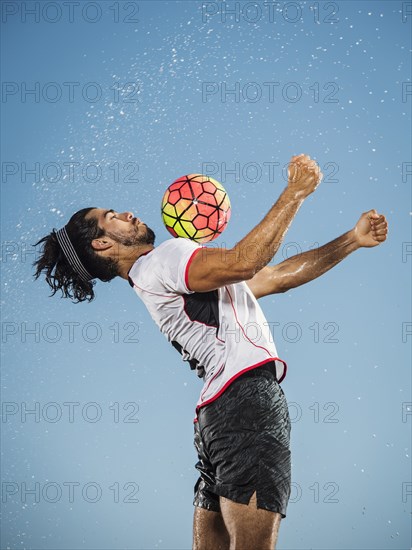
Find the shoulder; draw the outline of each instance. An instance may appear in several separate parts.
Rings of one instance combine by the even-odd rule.
[[[182,269],[186,264],[189,261],[195,256],[195,253],[203,248],[200,244],[185,238],[172,238],[165,241],[160,245],[157,248],[156,260],[165,268],[174,269]]]
[[[187,263],[190,259],[195,251],[203,247],[199,244],[186,238],[171,238],[163,242],[148,253],[139,257],[129,271],[129,283],[138,281],[142,284],[146,284],[150,281],[151,283],[158,278],[162,282],[169,272],[179,271],[184,271]]]

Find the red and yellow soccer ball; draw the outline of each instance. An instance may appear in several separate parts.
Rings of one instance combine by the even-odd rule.
[[[217,181],[211,177],[199,174],[191,174],[180,177],[170,185],[163,196],[161,209],[163,222],[171,235],[190,239],[200,243],[205,243],[211,241],[220,235],[225,229],[229,221],[231,213],[231,207],[229,197],[223,186]]]

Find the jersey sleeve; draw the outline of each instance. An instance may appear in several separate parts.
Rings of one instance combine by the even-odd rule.
[[[188,271],[190,264],[194,257],[203,247],[195,242],[188,239],[180,238],[176,238],[166,241],[162,246],[162,269],[160,275],[161,281],[169,291],[186,294],[195,292],[188,287]]]

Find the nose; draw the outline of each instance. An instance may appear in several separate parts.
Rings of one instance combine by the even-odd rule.
[[[132,212],[125,212],[124,214],[127,221],[131,221],[134,217]]]

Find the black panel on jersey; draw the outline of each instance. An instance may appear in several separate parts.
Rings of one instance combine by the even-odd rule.
[[[201,293],[197,292],[189,294],[182,294],[185,303],[184,308],[190,320],[199,322],[214,327],[218,330],[219,326],[218,292],[217,290]]]
[[[195,322],[199,322],[212,327],[216,327],[216,334],[219,327],[218,290],[208,292],[200,293],[183,294],[182,296],[184,300],[184,309],[190,320]],[[204,367],[200,365],[198,359],[191,359],[189,362],[191,370],[196,370],[198,376],[203,378],[204,374]],[[180,354],[182,354],[182,345],[175,340],[171,342],[171,343]]]
[[[190,366],[191,370],[195,370],[198,372],[196,372],[198,377],[203,378],[204,374],[205,374],[204,367],[199,365],[199,361],[196,359],[192,359],[188,361]],[[171,343],[180,354],[182,354],[182,347],[178,342],[174,340]],[[188,353],[184,349],[185,353]]]

